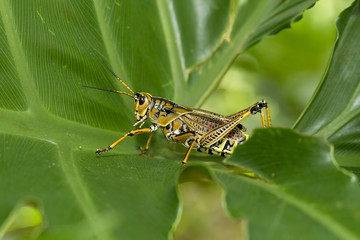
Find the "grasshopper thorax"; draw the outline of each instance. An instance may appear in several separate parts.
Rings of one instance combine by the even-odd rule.
[[[152,95],[148,93],[144,92],[139,92],[134,95],[135,104],[134,102],[135,115],[137,122],[141,122],[145,121],[148,115],[149,111],[151,107],[152,99]]]

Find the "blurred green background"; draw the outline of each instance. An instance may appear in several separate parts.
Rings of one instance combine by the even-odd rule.
[[[238,111],[261,99],[265,99],[270,105],[272,124],[278,127],[292,127],[311,98],[327,67],[336,38],[336,20],[338,15],[351,4],[352,0],[321,0],[312,8],[304,13],[303,18],[289,28],[282,31],[274,36],[266,38],[239,56],[227,73],[219,86],[201,108],[227,115]],[[221,206],[222,202],[221,189],[212,182],[204,178],[204,181],[187,182],[180,185],[180,189],[183,200],[183,213],[178,227],[175,233],[175,240],[202,239],[241,239],[241,220],[237,221],[229,219]],[[253,117],[244,120],[244,124],[248,129],[248,135],[253,128],[261,126],[259,118]]]
[[[304,12],[303,19],[277,34],[266,38],[243,54],[239,56],[224,78],[219,87],[206,102],[202,107],[223,114],[229,114],[240,110],[261,99],[267,100],[270,104],[273,123],[277,126],[291,127],[304,109],[309,101],[327,66],[336,37],[336,20],[341,11],[348,7],[353,2],[349,0],[319,0],[314,7]],[[252,118],[245,121],[249,129],[259,126],[259,122]]]

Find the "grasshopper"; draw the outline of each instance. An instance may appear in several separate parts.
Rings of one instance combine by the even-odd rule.
[[[128,132],[109,146],[110,147],[97,149],[96,154],[109,151],[122,141],[127,137],[146,133],[150,133],[145,148],[140,148],[144,154],[148,150],[154,132],[160,128],[168,140],[183,145],[188,149],[182,161],[182,165],[185,165],[192,149],[196,149],[200,152],[206,152],[210,154],[215,154],[223,156],[227,156],[232,154],[236,146],[246,141],[249,136],[243,132],[247,130],[241,123],[245,118],[255,114],[260,113],[261,123],[263,128],[271,126],[269,106],[263,99],[250,106],[236,113],[225,116],[208,111],[184,106],[173,102],[164,98],[153,96],[146,92],[135,92],[128,86],[105,64],[108,69],[131,93],[88,86],[82,86],[84,87],[126,95],[132,97],[135,101],[134,105],[136,121],[133,126],[139,125],[139,128]],[[141,128],[148,118],[153,124],[147,128]],[[266,126],[263,108],[266,108],[266,118],[267,124]]]

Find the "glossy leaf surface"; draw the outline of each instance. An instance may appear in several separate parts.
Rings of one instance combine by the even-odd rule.
[[[146,136],[128,139],[110,153],[95,157],[94,151],[99,147],[105,147],[132,128],[134,122],[132,98],[80,87],[84,85],[113,89],[126,90],[107,70],[102,63],[101,58],[135,91],[145,91],[194,107],[200,105],[216,85],[236,56],[266,36],[277,32],[299,18],[304,10],[311,6],[315,1],[184,1],[51,1],[37,0],[29,2],[4,0],[0,6],[0,89],[0,162],[0,236],[8,234],[7,223],[17,205],[23,201],[36,202],[44,218],[44,228],[40,237],[44,239],[90,239],[170,239],[179,216],[179,199],[177,191],[177,180],[182,171],[181,165],[184,149],[180,152],[165,141],[159,133],[155,137],[151,152],[155,157],[138,156],[137,146],[145,144]],[[234,216],[239,217],[238,205],[231,205],[231,197],[238,198],[237,191],[231,182],[247,182],[246,178],[221,169],[220,160],[193,155],[189,164],[204,166],[227,192],[228,207]],[[244,215],[249,219],[249,232],[255,234],[257,229],[263,229],[262,221],[256,222],[257,217],[249,213]],[[330,232],[330,236],[351,236],[356,233],[346,221],[341,229],[345,229],[345,235]],[[266,183],[257,181],[255,191],[272,188]],[[289,217],[305,216],[303,211],[296,209],[297,213]],[[252,196],[252,187],[240,194]],[[274,195],[261,195],[272,203]],[[282,205],[284,200],[278,198],[273,205]],[[261,139],[261,135],[253,137],[255,142]],[[269,216],[275,213],[269,208]],[[242,205],[254,204],[255,200]],[[323,231],[328,235],[328,227]]]
[[[353,6],[342,13],[338,19],[337,26],[339,32],[339,36],[335,46],[333,56],[327,72],[319,86],[307,108],[297,122],[295,128],[304,133],[323,135],[327,137],[331,143],[335,144],[335,154],[345,160],[341,162],[345,165],[360,167],[360,104],[360,70],[359,66],[360,60],[360,3],[356,1]]]
[[[330,146],[323,138],[305,136],[286,129],[271,128],[264,130],[260,129],[255,131],[253,136],[230,158],[225,161],[226,163],[250,170],[264,181],[240,178],[234,175],[230,177],[222,172],[215,171],[215,176],[220,178],[222,185],[226,190],[226,203],[231,214],[235,217],[245,216],[250,219],[249,235],[257,239],[274,239],[278,238],[287,239],[291,236],[299,234],[301,238],[310,239],[322,238],[331,239],[356,239],[360,234],[357,223],[360,219],[360,204],[357,200],[360,196],[360,187],[356,177],[334,165],[335,160],[330,150]],[[250,207],[251,202],[261,202],[261,199],[265,199],[261,204]]]

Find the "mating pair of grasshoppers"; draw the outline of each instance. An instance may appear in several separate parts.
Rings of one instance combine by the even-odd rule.
[[[236,146],[247,140],[248,135],[244,133],[247,129],[240,123],[249,116],[260,112],[262,127],[267,127],[271,126],[269,108],[268,104],[263,100],[257,102],[249,107],[230,115],[225,116],[201,109],[196,109],[180,105],[170,101],[164,98],[152,96],[151,94],[144,92],[140,92],[136,93],[129,87],[107,66],[109,70],[131,93],[114,90],[85,86],[85,87],[122,94],[132,97],[135,101],[135,112],[136,122],[133,126],[139,125],[139,129],[131,130],[108,147],[97,149],[96,153],[106,152],[112,149],[119,143],[127,137],[145,133],[150,133],[145,148],[141,150],[144,152],[148,150],[153,133],[159,128],[161,128],[166,138],[171,141],[181,144],[188,149],[181,163],[185,165],[192,149],[196,149],[201,152],[205,152],[225,156],[232,154]],[[140,128],[149,117],[152,124],[149,128]],[[266,126],[263,108],[266,108],[266,114],[267,126]]]

